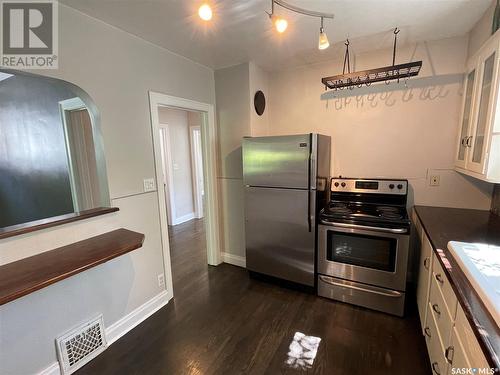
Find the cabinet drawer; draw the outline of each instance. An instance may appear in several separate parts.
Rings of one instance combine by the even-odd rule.
[[[488,368],[490,367],[475,336],[469,323],[461,306],[460,305],[457,307],[457,311],[455,325],[455,329],[458,337],[459,337],[464,349],[466,357],[470,363],[471,367],[476,368]]]
[[[466,352],[462,343],[458,335],[456,328],[453,328],[451,336],[450,345],[445,352],[445,356],[446,356],[449,363],[448,370],[448,375],[460,374],[463,370],[461,369],[468,369],[473,367],[470,363],[467,357]]]
[[[447,305],[441,292],[438,285],[438,281],[434,278],[432,278],[431,282],[429,299],[430,311],[433,316],[437,326],[437,328],[443,341],[445,345],[448,343],[453,325],[454,320],[451,313],[448,309]],[[453,315],[455,314],[456,304],[453,311]]]
[[[447,361],[444,355],[444,347],[442,338],[441,338],[434,319],[432,312],[432,307],[430,303],[428,304],[427,321],[427,326],[425,329],[425,338],[430,359],[432,371],[434,375],[443,375],[447,373],[447,369],[448,365]]]
[[[432,246],[424,232],[422,236],[419,264],[417,292],[417,302],[420,319],[423,331],[426,326],[426,319],[427,309],[432,268]]]
[[[456,296],[446,275],[442,268],[437,255],[433,253],[432,278],[436,282],[438,288],[441,293],[444,300],[444,303],[448,311],[451,318],[454,319],[456,314],[457,300]]]

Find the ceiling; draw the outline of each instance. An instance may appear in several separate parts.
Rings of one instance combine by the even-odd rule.
[[[288,0],[291,4],[312,10],[335,13],[335,20],[325,20],[325,28],[333,48],[321,51],[317,49],[319,19],[289,12],[277,6],[275,10],[289,21],[289,28],[283,35],[275,32],[265,12],[270,10],[270,0],[209,0],[214,11],[214,18],[208,24],[197,17],[197,10],[202,0],[60,0],[60,2],[167,49],[207,66],[217,69],[252,60],[267,70],[273,70],[278,67],[303,65],[338,58],[343,46],[342,42],[349,36],[354,52],[390,47],[392,43],[392,29],[396,26],[402,30],[399,36],[400,44],[451,37],[467,33],[482,16],[492,1],[490,0]]]

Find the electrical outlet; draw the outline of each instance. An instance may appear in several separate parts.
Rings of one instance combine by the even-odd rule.
[[[430,186],[439,186],[440,184],[440,176],[438,175],[431,175],[430,178]]]
[[[158,285],[160,288],[164,288],[165,285],[164,274],[159,274],[158,277]]]
[[[143,182],[144,192],[148,192],[156,190],[155,189],[155,180],[152,178],[147,178],[149,179],[144,179]]]

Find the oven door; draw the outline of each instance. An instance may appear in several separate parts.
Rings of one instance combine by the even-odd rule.
[[[318,231],[319,246],[318,259],[318,273],[325,275],[387,288],[394,290],[402,291],[406,290],[406,282],[409,241],[409,236],[406,229],[380,228],[341,223],[322,222]]]

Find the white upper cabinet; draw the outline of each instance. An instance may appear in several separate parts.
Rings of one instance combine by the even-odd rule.
[[[457,171],[461,172],[486,181],[495,182],[500,182],[500,116],[496,116],[500,109],[499,90],[500,80],[499,73],[500,51],[500,32],[496,32],[483,46],[474,57],[469,60],[464,82],[464,97],[458,135],[458,144],[455,163]]]

